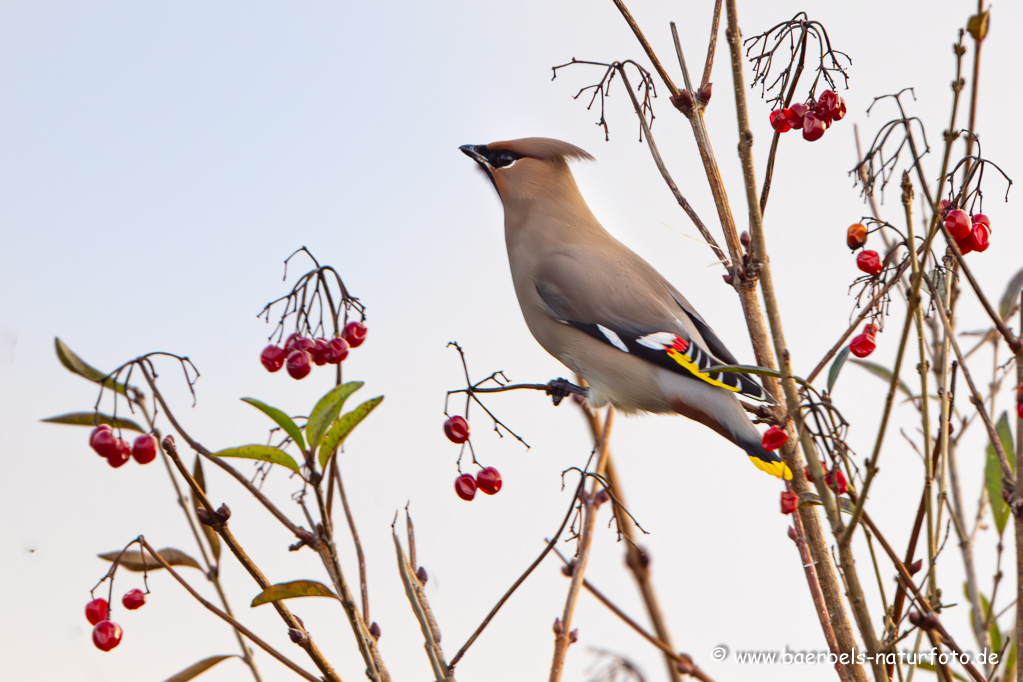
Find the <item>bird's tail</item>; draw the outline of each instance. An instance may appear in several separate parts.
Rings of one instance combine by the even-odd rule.
[[[689,390],[685,398],[680,396],[671,401],[671,406],[676,412],[708,426],[743,449],[757,468],[778,478],[788,480],[792,479],[792,471],[776,452],[769,452],[762,446],[762,436],[746,415],[738,400],[732,394],[714,387],[704,387],[695,382],[686,386]]]

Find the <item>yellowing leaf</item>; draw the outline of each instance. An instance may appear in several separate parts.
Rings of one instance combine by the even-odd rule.
[[[319,582],[308,580],[299,580],[290,582],[273,585],[262,591],[251,603],[252,607],[285,599],[304,597],[331,597],[337,599],[336,595],[327,587]]]

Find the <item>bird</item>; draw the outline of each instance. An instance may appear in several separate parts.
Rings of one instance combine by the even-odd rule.
[[[568,162],[593,160],[592,156],[575,145],[555,139],[537,137],[458,147],[485,171],[503,203],[506,243],[513,284],[527,326],[539,345],[587,382],[587,399],[594,408],[609,403],[624,413],[676,413],[703,424],[744,450],[756,467],[778,478],[791,479],[792,472],[776,453],[764,449],[760,433],[743,411],[738,395],[769,403],[774,400],[753,377],[737,372],[705,372],[714,365],[740,364],[711,327],[679,291],[642,258],[610,234],[590,211],[568,166]]]

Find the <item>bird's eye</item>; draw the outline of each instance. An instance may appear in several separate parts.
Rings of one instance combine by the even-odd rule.
[[[521,156],[512,152],[506,151],[492,152],[489,159],[491,165],[495,168],[503,168],[511,166],[515,161],[522,157]]]

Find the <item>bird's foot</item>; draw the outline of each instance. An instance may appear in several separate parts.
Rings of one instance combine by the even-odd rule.
[[[554,406],[559,405],[562,400],[570,395],[574,395],[587,396],[587,389],[574,384],[563,378],[558,378],[549,382],[545,390],[545,394],[551,396]]]

